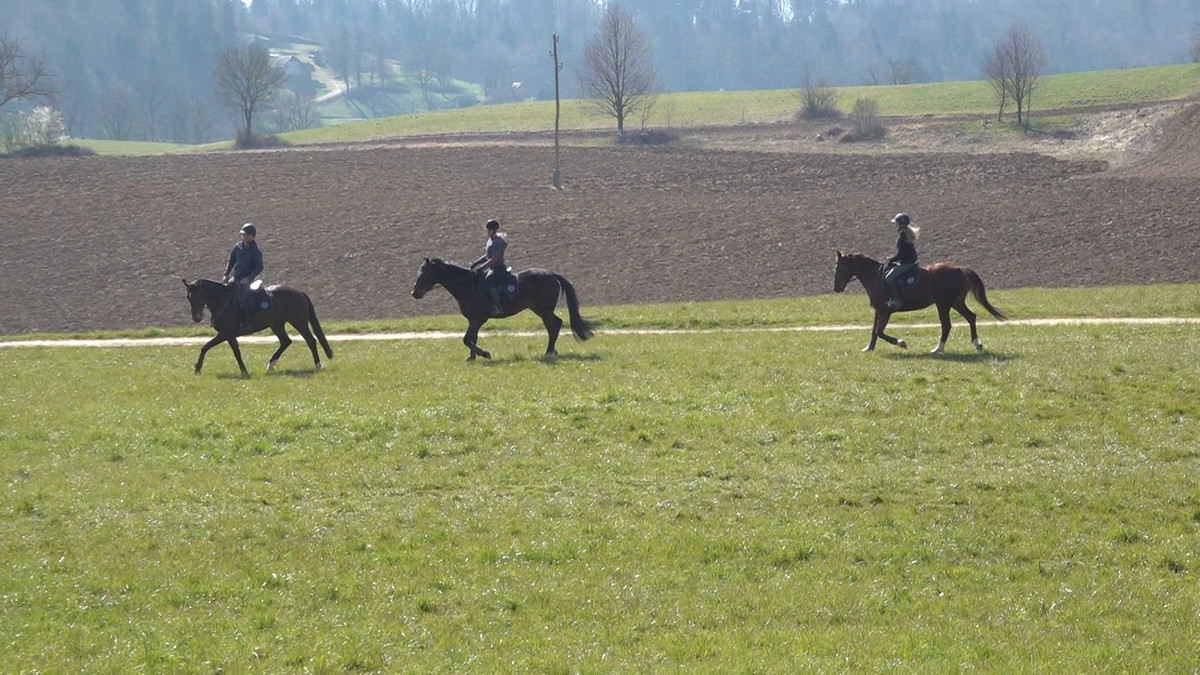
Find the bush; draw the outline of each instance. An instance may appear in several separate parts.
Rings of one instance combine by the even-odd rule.
[[[3,138],[5,150],[11,154],[21,148],[32,146],[53,146],[64,138],[65,125],[61,113],[49,106],[39,106],[28,114],[22,112],[16,115],[5,116],[3,124]]]
[[[796,96],[800,103],[800,107],[795,116],[800,120],[807,120],[833,118],[840,117],[841,113],[837,106],[837,91],[828,85],[824,78],[819,78],[814,85],[807,77],[804,83]]]
[[[642,145],[662,145],[670,143],[678,139],[677,133],[673,131],[655,130],[643,130],[635,132],[625,132],[618,135],[617,142],[621,144]]]
[[[14,157],[24,158],[37,157],[74,157],[95,156],[96,152],[89,148],[72,144],[63,145],[57,144],[37,145],[25,147],[11,154]]]
[[[870,99],[857,99],[850,116],[853,127],[852,134],[855,140],[862,140],[880,138],[884,136],[886,131],[879,118],[879,109],[877,101]]]
[[[235,149],[257,149],[287,147],[291,145],[279,137],[272,135],[265,136],[252,133],[248,135],[241,131],[239,131],[234,144]]]

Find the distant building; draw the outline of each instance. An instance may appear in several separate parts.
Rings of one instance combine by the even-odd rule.
[[[313,78],[315,67],[293,55],[285,56],[277,55],[271,57],[271,66],[276,67],[281,67],[285,70],[286,76],[284,87],[302,98],[310,99],[315,97],[318,88],[317,83]]]

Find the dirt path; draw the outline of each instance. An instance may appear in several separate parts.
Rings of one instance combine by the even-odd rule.
[[[0,340],[0,348],[105,348],[203,345],[210,337],[181,337],[177,338],[139,338],[28,340]],[[870,332],[870,324],[831,324],[813,326],[745,327],[694,329],[605,329],[597,335],[656,335],[754,333],[794,333],[856,331]],[[1200,325],[1200,317],[1100,317],[1096,318],[1050,318],[1003,321],[976,321],[979,328],[1005,326],[1050,326],[1071,325],[1092,326],[1115,325]],[[410,332],[348,334],[327,334],[327,339],[332,343],[384,341],[462,339],[463,332],[437,331],[415,331]],[[544,335],[544,331],[485,331],[480,332],[481,339],[488,336],[507,336],[534,337]],[[240,338],[239,344],[278,344],[274,336],[254,335]],[[892,329],[938,329],[940,323],[892,323]],[[302,345],[304,341],[295,334],[293,340]]]

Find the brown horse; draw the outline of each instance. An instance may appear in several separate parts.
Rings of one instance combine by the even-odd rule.
[[[462,266],[436,258],[425,258],[412,291],[412,296],[418,300],[439,283],[456,299],[462,314],[468,321],[468,328],[462,342],[470,349],[469,362],[478,355],[490,360],[490,352],[479,348],[477,342],[479,329],[491,318],[501,318],[517,314],[527,309],[531,310],[542,319],[549,337],[546,355],[557,354],[555,346],[563,321],[554,313],[560,294],[567,298],[571,330],[578,340],[587,340],[595,333],[590,324],[579,312],[579,304],[574,287],[562,276],[543,269],[527,269],[517,274],[518,288],[516,296],[502,301],[503,314],[498,317],[493,314],[491,303],[479,290],[479,278],[476,272]]]
[[[207,351],[221,342],[228,342],[234,354],[242,374],[248,378],[249,374],[243,361],[237,338],[241,335],[251,334],[270,327],[281,344],[269,361],[268,370],[273,370],[277,361],[292,342],[284,328],[285,323],[290,323],[306,341],[312,353],[316,369],[321,370],[323,366],[318,353],[314,332],[329,359],[333,359],[333,352],[319,323],[311,300],[306,293],[286,286],[274,286],[267,289],[270,294],[270,308],[250,315],[244,328],[240,330],[238,311],[233,302],[233,286],[209,279],[200,279],[192,283],[184,279],[193,319],[197,323],[202,320],[205,308],[209,311],[213,328],[217,330],[217,335],[202,347],[194,372],[199,375]]]
[[[893,312],[918,310],[936,303],[941,324],[941,339],[933,353],[943,352],[950,329],[950,308],[954,309],[968,321],[971,331],[971,339],[977,350],[984,349],[976,331],[976,315],[964,304],[968,291],[996,319],[1004,321],[1007,317],[989,303],[982,280],[973,270],[946,262],[939,262],[924,268],[915,285],[901,291],[902,307],[894,310],[887,305],[890,295],[884,280],[884,264],[864,255],[856,253],[844,254],[838,250],[834,286],[835,292],[842,292],[852,279],[858,278],[864,287],[875,313],[870,343],[863,351],[874,350],[877,337],[903,348],[908,347],[905,342],[886,334],[884,330]]]

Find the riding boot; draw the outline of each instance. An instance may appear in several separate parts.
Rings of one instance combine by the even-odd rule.
[[[494,316],[497,317],[503,316],[504,312],[503,304],[500,298],[498,289],[494,286],[489,284],[488,291],[488,295],[491,302]]]
[[[894,284],[889,284],[890,298],[886,303],[888,308],[893,309],[899,309],[902,305],[902,301],[901,301],[898,288]]]

